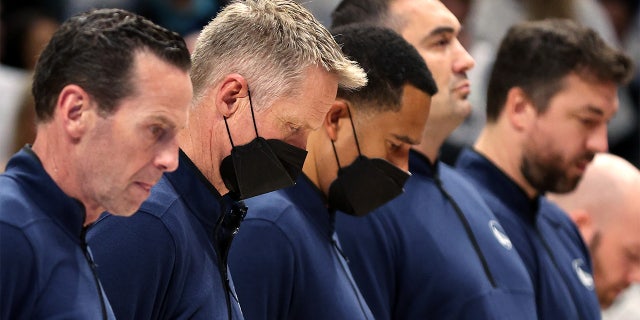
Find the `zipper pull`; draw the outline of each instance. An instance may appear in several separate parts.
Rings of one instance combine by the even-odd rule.
[[[350,261],[346,254],[345,254],[339,246],[335,238],[332,238],[331,241],[333,246],[346,262],[347,263],[351,262]]]

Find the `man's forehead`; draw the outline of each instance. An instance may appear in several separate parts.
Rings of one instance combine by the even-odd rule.
[[[603,119],[607,121],[614,117],[618,110],[618,106],[617,103],[593,103],[588,102],[577,104],[574,110],[578,114],[586,116],[591,116]]]
[[[396,141],[413,145],[420,143],[425,122],[417,118],[417,114],[413,113],[409,113],[404,110],[406,112],[398,111],[388,111],[376,113],[369,116],[369,120],[359,121],[359,123],[365,123],[381,129],[385,127],[386,134],[387,138],[391,138]],[[371,121],[371,119],[375,119],[375,121]]]
[[[391,2],[389,9],[391,16],[398,18],[404,27],[411,27],[411,24],[415,24],[420,23],[420,26],[430,33],[434,29],[442,27],[448,27],[457,32],[461,28],[456,17],[440,1],[434,0],[397,0]]]
[[[289,106],[286,108],[281,108],[280,112],[275,116],[284,123],[302,127],[317,127],[327,113],[330,104],[323,105],[321,106],[316,104],[312,105],[297,105]]]
[[[410,145],[416,145],[420,143],[422,139],[422,135],[424,126],[418,121],[405,120],[403,121],[398,121],[398,123],[390,128],[389,135],[395,141],[404,143]]]

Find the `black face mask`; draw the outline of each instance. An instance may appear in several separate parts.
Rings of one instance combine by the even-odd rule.
[[[258,135],[250,94],[248,93],[254,127],[256,134],[256,138],[247,144],[240,146],[234,146],[225,116],[224,120],[232,147],[231,154],[223,159],[220,168],[221,178],[235,200],[244,199],[294,185],[301,170],[308,151],[296,147],[280,140],[272,139],[266,140]]]
[[[353,132],[359,156],[349,165],[344,168],[339,168],[337,177],[329,187],[328,202],[330,208],[335,209],[354,216],[363,216],[396,197],[404,192],[403,187],[410,174],[398,168],[384,159],[372,159],[362,156],[350,112],[349,113],[350,120],[352,124]],[[335,147],[332,143],[335,156],[339,167],[340,165]]]

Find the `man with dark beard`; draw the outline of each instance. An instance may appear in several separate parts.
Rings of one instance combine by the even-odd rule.
[[[574,223],[544,196],[545,192],[565,193],[574,189],[595,153],[607,151],[607,123],[619,107],[616,92],[618,86],[630,77],[633,67],[629,58],[607,45],[594,31],[566,20],[546,20],[535,22],[526,22],[512,27],[503,40],[497,55],[490,79],[487,97],[487,123],[472,150],[465,150],[458,160],[457,167],[470,178],[499,220],[524,262],[534,285],[539,319],[600,319],[600,313],[598,301],[595,293],[591,262],[588,251]]]

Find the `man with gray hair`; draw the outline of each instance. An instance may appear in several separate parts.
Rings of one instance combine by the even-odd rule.
[[[604,309],[610,307],[618,295],[634,282],[640,282],[640,199],[637,195],[640,188],[640,171],[626,160],[611,154],[601,153],[596,155],[592,163],[588,166],[582,179],[575,190],[570,193],[549,195],[549,199],[565,210],[576,224],[582,237],[587,245],[593,262],[593,274],[595,289],[600,305]]]
[[[126,220],[110,215],[103,216],[90,233],[89,241],[93,245],[97,263],[116,316],[123,319],[177,318],[202,319],[242,319],[242,315],[227,267],[226,259],[231,242],[247,210],[241,200],[292,185],[296,180],[306,156],[305,146],[309,133],[319,127],[336,96],[337,88],[354,89],[366,84],[366,75],[362,69],[345,57],[328,31],[304,8],[292,1],[282,0],[249,0],[234,2],[221,11],[204,29],[198,39],[192,56],[194,96],[188,128],[179,136],[180,164],[175,173],[164,176],[137,214]]]

